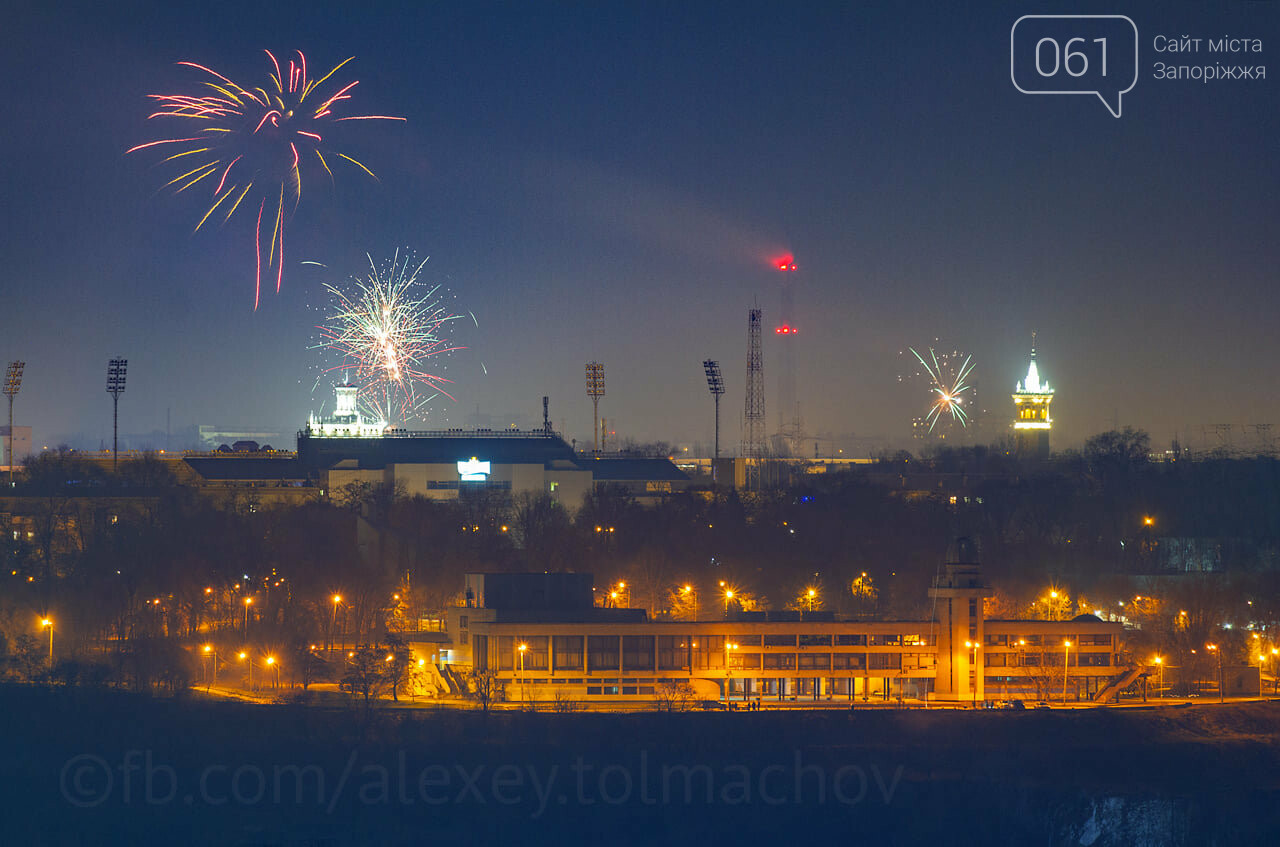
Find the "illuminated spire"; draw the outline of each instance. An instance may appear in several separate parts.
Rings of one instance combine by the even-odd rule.
[[[1033,330],[1032,337],[1032,342],[1029,367],[1025,381],[1017,384],[1015,389],[1017,393],[1048,394],[1053,393],[1053,389],[1048,385],[1047,381],[1042,383],[1039,376],[1036,360],[1036,334]]]

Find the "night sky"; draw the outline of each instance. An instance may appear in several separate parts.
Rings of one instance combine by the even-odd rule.
[[[713,412],[700,361],[717,357],[725,370],[723,442],[737,444],[745,378],[747,309],[757,300],[772,328],[780,305],[775,256],[796,256],[799,396],[809,432],[841,439],[882,437],[902,444],[926,400],[898,385],[904,347],[941,341],[973,353],[990,438],[1000,437],[1036,329],[1042,374],[1057,389],[1055,447],[1069,446],[1115,423],[1145,428],[1161,446],[1177,433],[1194,445],[1204,424],[1280,422],[1274,370],[1280,349],[1276,318],[1278,61],[1272,79],[1210,82],[1153,80],[1153,61],[1211,64],[1223,55],[1166,56],[1152,52],[1154,34],[1261,38],[1263,53],[1230,55],[1229,64],[1265,64],[1280,51],[1280,3],[995,4],[978,12],[965,3],[437,3],[65,5],[19,2],[3,19],[4,130],[0,135],[4,288],[0,354],[28,362],[15,423],[34,426],[36,444],[98,447],[112,428],[104,368],[113,354],[130,360],[120,431],[136,433],[201,424],[295,431],[331,394],[313,387],[319,355],[310,349],[325,282],[337,282],[406,246],[429,258],[426,275],[455,293],[454,309],[475,312],[455,335],[468,348],[447,362],[457,402],[435,405],[426,427],[463,426],[474,412],[539,423],[544,393],[565,436],[590,440],[591,406],[582,384],[585,361],[605,362],[608,390],[600,409],[623,438],[709,444]],[[407,123],[361,125],[348,147],[381,181],[342,167],[334,187],[316,182],[289,223],[283,290],[253,311],[252,216],[194,234],[204,197],[157,190],[176,173],[128,147],[158,137],[145,94],[194,91],[199,75],[173,63],[197,60],[245,84],[266,82],[266,48],[328,67],[352,55],[358,110],[407,116]],[[1020,14],[1098,12],[1130,15],[1140,32],[1139,81],[1114,119],[1095,97],[1024,96],[1009,81],[1009,29]],[[777,425],[776,339],[765,339],[770,431]]]

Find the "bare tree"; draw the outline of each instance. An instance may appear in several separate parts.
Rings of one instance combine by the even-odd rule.
[[[658,711],[673,712],[682,712],[691,709],[696,699],[696,692],[692,685],[686,681],[669,680],[663,682],[656,686],[654,695],[655,707]]]
[[[473,669],[466,679],[468,686],[467,696],[479,705],[483,711],[487,713],[493,703],[505,699],[505,685],[500,679],[497,672],[492,670],[481,670]]]

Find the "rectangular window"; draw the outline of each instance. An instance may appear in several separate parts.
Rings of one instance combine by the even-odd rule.
[[[1112,636],[1109,634],[1097,634],[1093,635],[1081,635],[1078,643],[1082,646],[1110,646],[1112,643]]]
[[[864,670],[866,667],[866,653],[836,653],[833,657],[833,669],[838,670]]]
[[[984,643],[987,645],[992,645],[1005,646],[1008,642],[1008,636],[1005,634],[1001,634],[985,633],[984,638]]]
[[[726,640],[730,643],[734,643],[743,646],[753,646],[758,647],[762,645],[762,636],[759,634],[751,634],[747,635],[734,635],[726,636]]]
[[[693,665],[695,670],[709,669],[710,670],[723,669],[725,658],[725,637],[718,635],[695,636],[692,643],[693,651]]]
[[[619,667],[620,656],[619,651],[619,640],[617,636],[588,636],[588,671],[617,671]]]
[[[658,636],[658,670],[688,670],[690,666],[690,636],[665,636]]]
[[[826,671],[831,669],[831,653],[802,653],[798,655],[798,664],[797,668],[803,670],[822,670]]]
[[[556,670],[566,670],[581,671],[583,667],[583,636],[555,636],[553,641],[554,653],[554,666]]]
[[[901,664],[902,656],[898,653],[872,653],[869,657],[869,668],[872,670],[897,670],[901,669]]]
[[[764,636],[763,643],[765,647],[796,647],[796,634],[769,634]]]
[[[936,646],[936,635],[930,634],[903,634],[901,643],[905,646]]]
[[[739,653],[734,651],[730,651],[729,656],[729,669],[761,669],[761,653]]]
[[[866,646],[867,642],[867,636],[863,633],[852,633],[850,634],[837,634],[835,637],[835,646]]]
[[[985,667],[1006,667],[1008,662],[1008,654],[1004,653],[984,653]]]
[[[763,657],[763,669],[770,670],[794,670],[796,667],[796,654],[772,653],[766,653]]]
[[[870,637],[870,646],[900,646],[902,637],[898,634],[872,634]]]
[[[1078,665],[1085,667],[1110,667],[1111,653],[1081,653],[1078,657]]]
[[[1028,635],[1021,639],[1025,641],[1027,646],[1037,646],[1041,645],[1043,639],[1041,635],[1035,634],[1037,635]]]
[[[654,668],[654,636],[640,635],[624,635],[622,639],[623,645],[623,669],[627,671],[646,670],[651,672]]]
[[[799,647],[830,647],[832,643],[832,637],[828,632],[821,634],[799,634]]]
[[[477,671],[485,671],[489,669],[488,636],[482,635],[477,635],[473,637],[473,663]]]
[[[524,671],[546,671],[548,667],[548,636],[531,636],[520,640],[515,658],[516,664],[516,669],[520,669],[522,660]],[[519,644],[524,644],[526,649],[519,652]],[[523,651],[523,659],[520,658]]]

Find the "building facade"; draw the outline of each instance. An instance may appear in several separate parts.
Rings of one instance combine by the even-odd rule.
[[[447,611],[445,642],[430,644],[430,659],[452,667],[457,678],[474,671],[495,674],[511,700],[575,699],[601,703],[654,697],[665,684],[688,683],[698,700],[760,700],[768,703],[914,701],[975,706],[989,700],[1011,698],[1102,702],[1133,681],[1143,669],[1119,666],[1121,626],[1086,614],[1068,622],[984,620],[982,600],[988,593],[970,546],[959,544],[931,593],[939,610],[931,621],[842,621],[829,613],[778,612],[697,621],[649,620],[642,610],[597,608],[582,600],[551,603],[527,583],[585,575],[549,574],[489,574],[469,576],[466,604]],[[520,590],[493,589],[508,580],[521,580]]]
[[[1038,370],[1034,334],[1029,366],[1025,381],[1017,383],[1012,398],[1014,405],[1014,429],[1018,454],[1024,458],[1044,460],[1048,458],[1050,450],[1050,434],[1053,422],[1050,413],[1050,405],[1054,397],[1054,391],[1047,382],[1041,380]]]

